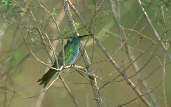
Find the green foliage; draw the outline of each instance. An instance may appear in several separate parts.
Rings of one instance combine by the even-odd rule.
[[[73,23],[75,24],[76,29],[79,29],[80,27],[80,23],[78,22]]]
[[[142,0],[142,6],[145,8],[149,8],[152,3],[150,0]]]
[[[1,3],[5,5],[8,5],[12,3],[12,0],[1,0]]]
[[[56,7],[55,9],[54,7],[51,13],[52,16],[55,16],[57,13]]]

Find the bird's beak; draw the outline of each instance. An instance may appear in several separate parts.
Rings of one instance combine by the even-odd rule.
[[[78,36],[79,39],[83,39],[85,37],[89,36],[93,36],[93,34],[85,34],[87,35]],[[68,37],[63,39],[70,39],[74,37],[72,36]]]
[[[89,34],[80,36],[79,35],[79,39],[81,39],[88,36],[92,36],[94,34]]]

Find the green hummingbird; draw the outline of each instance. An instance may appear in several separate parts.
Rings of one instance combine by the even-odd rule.
[[[89,35],[79,36],[76,34],[78,33],[74,33],[73,37],[71,39],[67,40],[67,42],[64,47],[64,58],[63,55],[62,49],[57,56],[59,68],[63,65],[63,59],[65,63],[65,65],[70,65],[74,63],[79,54],[79,50],[81,45],[81,43],[80,39],[83,37],[87,36]],[[54,75],[59,74],[59,72],[54,69],[49,69],[48,72],[43,75],[44,76],[37,81],[40,82],[40,85],[43,85],[44,89],[48,83]],[[57,67],[57,63],[56,60],[55,60],[52,66],[52,67],[56,68]]]

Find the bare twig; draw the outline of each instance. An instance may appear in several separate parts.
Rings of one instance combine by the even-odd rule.
[[[119,65],[115,63],[115,61],[113,61],[113,58],[112,61],[111,61],[111,59],[112,57],[109,56],[107,55],[108,58],[109,58],[110,61],[114,64],[117,70],[122,74],[123,77],[127,80],[127,83],[130,85],[131,88],[134,90],[138,96],[141,98],[142,101],[147,105],[150,105],[148,102],[144,97],[141,97],[142,93],[139,90],[137,90],[137,88],[135,88],[134,84],[132,83],[132,81],[129,80],[129,79],[126,79],[128,77],[125,75],[125,73],[122,72],[120,69]],[[99,45],[98,43],[99,43],[99,40],[97,38],[95,38],[96,42],[98,42],[97,44],[99,45],[100,48],[104,51],[104,53],[106,53],[106,51],[105,48],[103,48],[103,45]],[[77,12],[75,12],[76,14],[79,16],[79,14],[77,14]],[[86,22],[82,19],[83,20],[82,22]],[[83,23],[84,24],[84,23]],[[104,49],[104,50],[103,50]],[[113,63],[114,62],[114,63]]]
[[[97,79],[101,81],[102,82],[107,82],[107,81],[100,77],[99,77],[93,73],[92,72],[88,72],[87,69],[81,66],[75,65],[73,65],[72,68],[77,71],[81,74],[83,74],[87,76],[88,78],[89,76]]]
[[[147,94],[151,99],[153,103],[155,106],[156,107],[158,107],[158,102],[157,102],[155,97],[154,96],[149,90],[150,90],[148,84],[143,80],[142,76],[139,72],[143,70],[146,65],[150,62],[153,57],[149,58],[149,60],[147,62],[147,64],[143,64],[145,65],[141,68],[140,69],[136,63],[133,64],[133,66],[136,72],[135,75],[137,74],[138,78],[139,81],[144,88],[147,93]],[[130,54],[129,55],[130,60],[134,60],[134,56]]]
[[[128,78],[126,74],[125,73],[121,68],[111,56],[106,50],[102,44],[98,39],[95,39],[97,44],[99,47],[103,52],[110,62],[115,68],[122,76],[125,80],[127,83],[136,94],[139,98],[140,96],[141,101],[147,106],[150,107],[151,105],[148,101],[143,95],[142,97],[142,93],[138,90],[133,82],[129,79]]]
[[[168,48],[166,44],[165,46],[165,44],[161,39],[161,38],[159,34],[152,23],[150,18],[149,17],[147,13],[142,5],[142,4],[141,0],[137,0],[138,3],[140,8],[141,8],[142,13],[143,13],[146,20],[152,29],[155,36],[160,43],[163,49],[167,54],[167,55],[171,61],[171,55],[168,51]]]
[[[165,54],[163,61],[163,67],[162,65],[163,70],[163,74],[162,78],[163,84],[162,83],[163,87],[163,91],[164,101],[165,107],[168,107],[168,104],[167,97],[168,99],[167,94],[166,81],[166,64],[167,54]],[[166,23],[166,19],[164,11],[164,7],[162,5],[161,8],[161,14],[163,21],[165,31],[167,28],[168,30]],[[167,36],[166,45],[168,51],[169,46],[168,43],[168,38]],[[166,37],[168,33],[167,32],[163,34],[165,35]]]
[[[164,101],[165,107],[168,107],[167,96],[166,83],[166,63],[167,55],[166,53],[163,59],[163,62],[158,56],[158,59],[160,63],[162,70],[163,70],[162,75],[162,79],[163,93]]]
[[[59,77],[61,80],[65,88],[72,99],[74,104],[75,104],[76,107],[80,107],[79,103],[78,102],[74,96],[72,94],[71,90],[63,78],[59,75]]]
[[[36,61],[47,66],[46,70],[44,71],[46,71],[50,68],[56,70],[56,71],[60,71],[64,68],[62,67],[58,69],[57,69],[53,67],[50,66],[52,65],[47,64],[37,57],[30,47],[29,46],[25,40],[24,39],[26,46],[30,52],[33,57],[34,57]],[[46,92],[50,87],[51,85],[52,87],[52,84],[56,81],[58,77],[56,79],[52,81],[52,82],[47,88],[43,88],[40,92],[40,96],[39,94],[36,104],[36,107],[40,107],[43,100],[44,96]],[[49,54],[51,57],[54,52],[55,54],[55,50],[54,49],[56,49],[57,45],[57,43],[58,42],[54,41],[54,45],[52,46],[52,45],[51,43],[50,46],[52,47],[54,47],[54,48],[51,49],[53,50],[49,52]]]
[[[62,69],[57,69],[53,67],[50,67],[52,66],[44,62],[39,58],[38,58],[32,50],[31,48],[30,50],[30,48],[26,42],[25,41],[26,46],[30,52],[32,56],[33,56],[36,61],[48,67],[49,68],[53,69],[58,71]]]
[[[163,65],[162,69],[163,67],[163,74],[162,78],[163,84],[162,83],[163,87],[163,91],[164,101],[165,107],[168,107],[167,97],[168,99],[167,95],[166,84],[166,54],[164,57]]]
[[[59,23],[60,25],[59,21],[57,24],[55,17],[51,15],[50,11],[48,9],[45,5],[44,3],[43,5],[43,3],[39,1],[39,5],[52,17],[53,21],[54,22],[56,27],[60,34],[61,31],[59,27]],[[61,14],[59,14],[63,16],[65,15]],[[63,12],[62,10],[61,13]]]
[[[151,56],[141,68],[133,74],[127,77],[127,79],[130,79],[134,77],[141,72],[142,72],[142,71],[151,61],[153,57],[153,55],[151,55]],[[108,81],[103,85],[99,88],[102,89],[103,88],[107,85],[108,85],[113,82],[121,82],[125,80],[125,78],[119,79],[121,80],[116,80],[117,78],[121,76],[121,74],[117,76],[112,80]],[[140,81],[144,80],[142,79],[140,80],[138,81]],[[123,71],[125,71],[124,69]]]
[[[122,107],[131,103],[139,98],[140,97],[136,97],[132,99],[125,103],[118,105],[118,107]],[[157,88],[160,86],[161,82],[159,84],[155,86],[155,88],[149,90],[150,92],[151,93],[156,90],[153,90]],[[145,96],[149,93],[143,93],[145,94],[141,95],[141,96]]]
[[[46,93],[46,90],[49,89],[50,85],[51,87],[52,85],[58,78],[57,76],[55,79],[56,80],[53,80],[51,84],[46,88],[42,88],[40,91],[40,94],[37,99],[35,107],[41,107],[42,102],[44,97]],[[48,65],[46,69],[45,68],[45,72],[47,72],[49,68],[57,70],[61,70],[59,69],[57,69],[50,66],[52,65]],[[57,45],[57,44],[58,43],[54,42],[52,47],[55,49],[56,49]],[[52,57],[53,52],[51,52],[56,50],[52,50],[49,52]],[[36,58],[35,55],[34,57]],[[32,53],[32,55],[33,55],[33,54]],[[50,63],[50,60],[49,61]]]
[[[130,62],[133,62],[134,58],[133,60],[131,56],[130,58],[130,53],[129,46],[128,45],[126,36],[122,28],[117,19],[117,15],[115,14],[117,14],[114,7],[114,3],[113,0],[109,0],[110,2],[111,7],[112,11],[113,18],[115,23],[116,23],[117,27],[120,32],[121,39],[123,44],[124,44],[126,51],[127,54],[130,60]],[[140,99],[145,103],[143,104],[145,104],[149,106],[150,105],[151,105],[145,97]],[[133,66],[136,66],[137,68],[136,61],[135,63],[134,61]],[[136,94],[140,94],[141,93],[139,90],[140,93],[137,93],[138,91],[136,92],[135,90]],[[124,76],[125,74],[122,76],[125,78]],[[127,81],[129,81],[128,79]]]
[[[152,43],[157,44],[157,42],[151,38],[144,34],[134,29],[126,28],[124,26],[124,30],[126,30],[137,33],[137,34],[146,39],[151,41]]]
[[[90,79],[90,83],[92,87],[95,99],[96,99],[97,105],[99,107],[103,107],[103,102],[99,92],[99,90],[96,79],[94,76],[93,79]],[[77,32],[78,35],[78,33],[76,27],[75,28],[73,17],[72,19],[72,15],[69,8],[69,2],[71,1],[65,0],[64,1],[64,9],[66,13],[66,14],[68,17],[70,23],[74,31]],[[84,58],[83,56],[84,60],[85,58],[87,69],[88,71],[92,71],[90,67],[91,67],[91,63],[87,53],[85,49],[84,49],[82,45],[81,44],[81,49],[83,53]],[[79,16],[81,15],[77,13],[78,17]],[[84,19],[82,18],[81,18],[82,20]]]

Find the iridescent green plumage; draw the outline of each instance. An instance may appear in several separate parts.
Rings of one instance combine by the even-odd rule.
[[[72,39],[67,41],[66,45],[64,47],[64,61],[65,65],[69,65],[74,63],[79,53],[80,43],[80,38],[75,34],[72,38]],[[50,80],[55,74],[59,74],[59,72],[53,69],[49,69],[47,73],[44,74],[42,78],[37,81],[41,83],[39,84],[42,85],[42,83],[45,88],[46,86]],[[62,55],[63,53],[62,51],[58,54],[57,59],[58,57],[58,61],[59,69],[63,64],[63,59]],[[57,65],[56,60],[53,65],[51,66],[55,68],[57,67]]]

